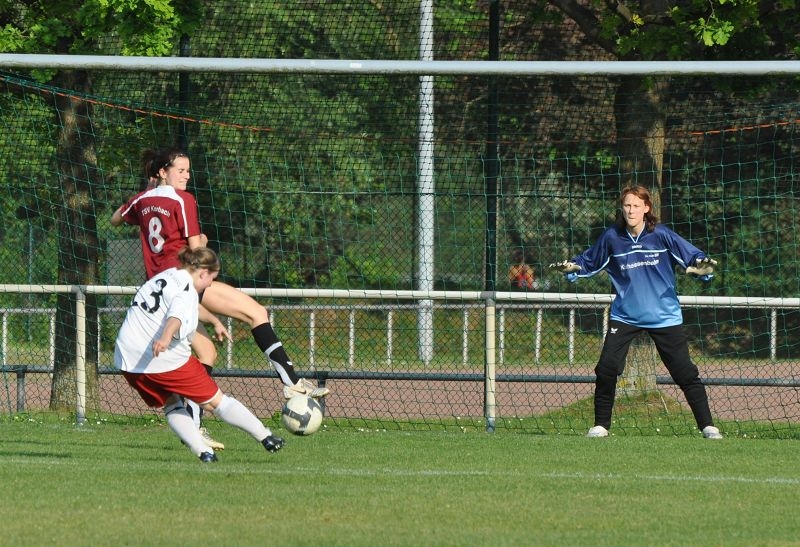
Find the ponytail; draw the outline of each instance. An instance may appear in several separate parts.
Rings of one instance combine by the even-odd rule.
[[[185,245],[179,252],[178,256],[181,266],[185,269],[193,270],[206,269],[211,272],[219,272],[221,268],[221,264],[218,255],[211,249],[207,247],[200,247],[193,249]]]
[[[158,178],[160,170],[171,166],[174,160],[180,157],[188,157],[186,153],[177,148],[163,148],[159,149],[147,149],[142,152],[142,166],[144,173],[145,179]]]

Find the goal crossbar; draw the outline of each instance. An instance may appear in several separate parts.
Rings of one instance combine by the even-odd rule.
[[[800,74],[800,61],[777,61],[773,60],[755,61],[486,61],[358,60],[235,58],[161,57],[92,55],[19,54],[0,54],[0,67],[7,69],[39,68],[54,69],[103,69],[107,70],[251,73],[357,74],[466,75],[695,75],[703,74],[761,76],[765,75]]]

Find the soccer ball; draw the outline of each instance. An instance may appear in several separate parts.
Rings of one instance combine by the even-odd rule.
[[[302,436],[314,434],[321,425],[323,416],[321,407],[318,401],[305,395],[295,395],[286,401],[282,408],[281,416],[281,420],[285,428],[293,434]]]

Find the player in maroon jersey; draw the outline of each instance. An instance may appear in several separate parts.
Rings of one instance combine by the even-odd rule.
[[[112,218],[112,225],[119,225],[125,222],[139,226],[146,269],[149,277],[167,267],[176,267],[178,249],[187,245],[191,248],[205,246],[207,240],[200,230],[196,200],[186,189],[191,176],[189,157],[179,149],[145,150],[143,157],[146,175],[159,181],[154,187],[137,195],[115,212]],[[325,387],[318,387],[308,380],[298,377],[291,361],[271,325],[268,312],[264,306],[238,289],[216,280],[201,294],[201,305],[211,312],[249,323],[254,341],[277,371],[284,386],[284,395],[287,399],[298,394],[304,394],[316,398],[324,397],[330,391]]]

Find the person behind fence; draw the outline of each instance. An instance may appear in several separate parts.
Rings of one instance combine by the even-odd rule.
[[[509,269],[508,278],[511,286],[516,289],[530,290],[534,289],[534,271],[532,267],[524,263],[513,264]]]
[[[654,343],[661,359],[675,382],[683,392],[703,437],[710,439],[721,439],[722,435],[713,422],[706,390],[698,371],[689,354],[688,338],[683,328],[683,318],[676,289],[675,266],[683,267],[687,274],[706,282],[712,279],[716,261],[658,221],[652,210],[651,192],[641,186],[629,186],[621,192],[615,225],[606,229],[590,248],[569,260],[551,264],[550,268],[562,272],[570,283],[606,271],[612,283],[616,296],[611,306],[610,319],[599,359],[595,369],[594,424],[587,433],[587,437],[607,437],[609,433],[618,377],[623,373],[628,350],[635,336],[645,330]]]
[[[167,267],[175,266],[176,259],[175,250],[185,245],[195,248],[205,245],[206,240],[200,229],[196,201],[191,193],[186,190],[190,177],[190,160],[186,154],[176,147],[156,150],[150,149],[144,151],[142,157],[147,179],[154,178],[159,182],[150,189],[136,195],[112,215],[111,223],[116,226],[126,222],[140,227],[141,238],[146,270],[149,277]],[[233,318],[249,324],[254,341],[275,369],[284,385],[283,393],[286,400],[301,393],[316,398],[324,397],[330,392],[326,386],[315,386],[310,380],[299,377],[280,340],[271,325],[269,314],[264,306],[245,293],[225,283],[214,281],[200,296],[202,305],[211,312]]]
[[[152,277],[139,288],[126,314],[115,343],[114,362],[128,383],[136,390],[147,405],[163,409],[169,426],[191,452],[203,462],[218,461],[214,449],[204,439],[184,405],[183,398],[194,400],[205,410],[213,413],[223,421],[248,433],[269,452],[277,452],[284,444],[284,439],[275,435],[246,407],[233,397],[224,394],[196,357],[192,354],[191,341],[198,325],[198,295],[213,282],[220,270],[220,262],[215,252],[207,247],[191,249],[187,246],[178,253],[179,267],[169,268]]]

